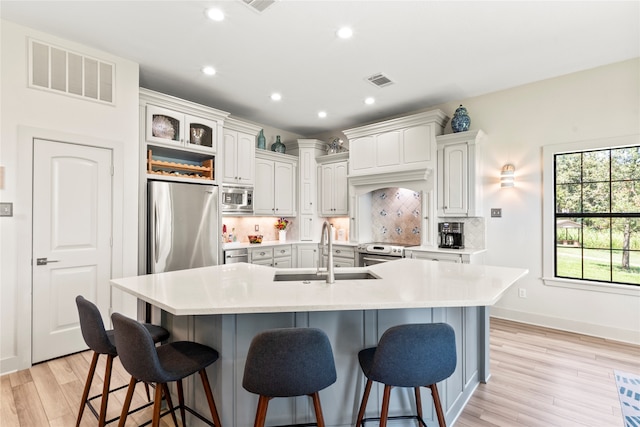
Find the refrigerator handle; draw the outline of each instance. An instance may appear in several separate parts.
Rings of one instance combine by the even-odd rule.
[[[155,235],[154,242],[154,252],[155,264],[159,263],[158,262],[159,252],[159,238],[158,223],[158,219],[157,204],[154,204],[154,237]]]

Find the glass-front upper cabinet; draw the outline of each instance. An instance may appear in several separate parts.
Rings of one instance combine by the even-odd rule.
[[[161,146],[185,149],[202,152],[212,153],[216,151],[216,123],[210,120],[205,119],[185,114],[168,109],[151,105],[147,105],[146,110],[146,142]]]

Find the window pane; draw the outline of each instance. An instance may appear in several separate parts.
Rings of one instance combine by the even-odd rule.
[[[640,251],[613,251],[613,281],[616,282],[634,284],[640,284]]]
[[[640,212],[640,181],[621,181],[619,182],[612,182],[612,212],[619,213],[636,213]]]
[[[609,173],[610,167],[610,153],[608,149],[603,151],[587,152],[583,153],[583,182],[598,182],[609,181],[610,177]]]
[[[584,220],[583,233],[583,242],[585,247],[589,248],[610,249],[610,221],[608,218],[604,219],[598,218],[589,218]]]
[[[556,213],[582,213],[581,198],[581,184],[565,184],[556,186]]]
[[[610,251],[601,250],[585,249],[583,253],[584,261],[584,274],[583,278],[588,280],[609,281],[611,280],[611,270]]]
[[[555,155],[556,163],[556,184],[577,183],[581,182],[581,153],[573,153],[569,154]]]
[[[640,219],[626,217],[628,218],[616,218],[612,219],[612,227],[613,231],[612,244],[613,249],[640,250]]]
[[[594,183],[584,184],[583,212],[588,213],[610,213],[610,186],[609,182],[599,183]]]
[[[559,245],[556,248],[557,252],[556,269],[556,275],[561,277],[582,279],[582,254],[580,248],[566,247]]]
[[[612,170],[612,180],[640,180],[640,147],[630,147],[628,148],[614,149],[611,154]]]

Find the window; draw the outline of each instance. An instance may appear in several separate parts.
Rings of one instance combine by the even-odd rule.
[[[578,143],[544,147],[545,163],[545,219],[544,223],[545,243],[545,282],[551,278],[581,283],[597,283],[640,287],[640,146],[636,137],[632,145],[610,145],[594,143],[582,144]]]

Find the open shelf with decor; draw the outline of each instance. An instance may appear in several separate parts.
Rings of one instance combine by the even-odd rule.
[[[214,180],[214,159],[210,156],[205,157],[196,154],[189,156],[182,152],[179,159],[176,159],[171,150],[165,150],[159,148],[147,149],[147,173],[149,177],[158,178],[162,178],[194,180]]]

